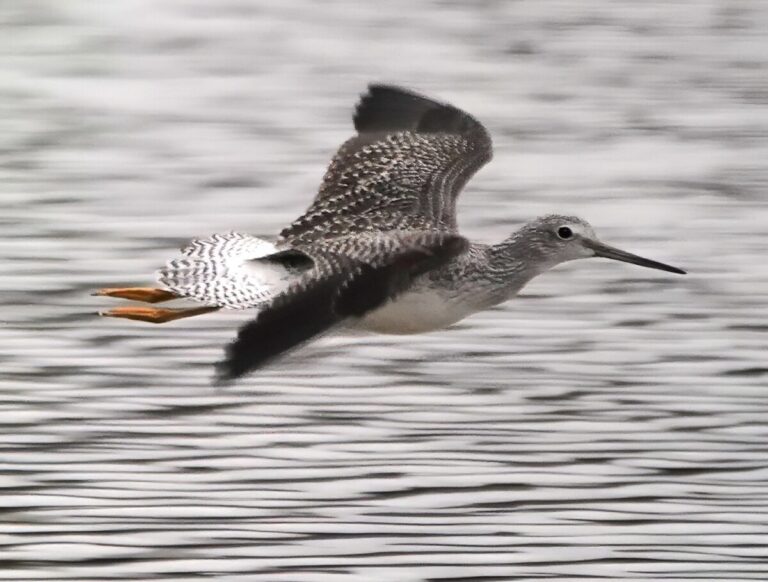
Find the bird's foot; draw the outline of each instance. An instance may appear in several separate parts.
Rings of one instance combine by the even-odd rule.
[[[144,307],[120,307],[98,313],[100,316],[107,317],[121,318],[159,324],[212,312],[221,308],[217,306],[202,306],[202,307],[167,309]]]
[[[158,288],[146,287],[128,287],[126,288],[103,288],[91,294],[95,296],[104,296],[139,301],[147,303],[159,303],[169,301],[181,297],[174,292],[167,290]]]

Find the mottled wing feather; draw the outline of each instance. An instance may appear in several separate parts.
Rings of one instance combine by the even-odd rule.
[[[343,237],[314,246],[310,251],[316,266],[279,296],[253,320],[240,329],[236,340],[227,347],[224,360],[217,365],[218,380],[224,382],[237,378],[353,317],[360,317],[377,308],[407,289],[416,277],[444,264],[467,248],[467,240],[457,235],[431,232],[396,232],[387,234],[374,233],[367,236]]]
[[[281,232],[281,237],[291,244],[300,245],[345,233],[401,229],[456,231],[455,206],[457,195],[474,173],[492,157],[491,140],[485,128],[470,115],[456,108],[395,87],[372,85],[357,106],[354,121],[358,134],[343,144],[329,166],[317,196],[305,214]]]

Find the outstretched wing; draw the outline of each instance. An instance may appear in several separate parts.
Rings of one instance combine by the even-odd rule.
[[[367,236],[341,237],[316,247],[311,252],[316,266],[277,298],[252,321],[241,328],[235,341],[227,347],[224,360],[217,364],[217,377],[220,383],[235,379],[261,366],[291,349],[340,324],[349,318],[360,317],[382,305],[408,288],[416,277],[440,266],[467,249],[467,240],[455,234],[432,232],[393,232],[386,234],[373,233]]]
[[[458,194],[473,174],[492,157],[492,144],[488,133],[480,123],[464,111],[396,87],[372,84],[358,103],[354,118],[357,134],[341,146],[328,168],[317,196],[305,214],[281,232],[281,238],[293,244],[304,244],[344,233],[401,229],[456,231],[455,207]]]

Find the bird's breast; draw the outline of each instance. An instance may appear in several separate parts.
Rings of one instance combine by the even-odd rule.
[[[423,289],[408,292],[357,320],[350,326],[359,329],[388,334],[415,334],[445,328],[462,319],[476,310],[466,303],[448,293],[432,289]]]

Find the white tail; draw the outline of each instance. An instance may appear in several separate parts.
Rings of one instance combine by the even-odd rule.
[[[181,295],[207,304],[236,309],[256,307],[269,301],[287,287],[295,274],[278,262],[255,260],[279,252],[274,244],[259,238],[235,232],[223,234],[216,234],[206,239],[195,239],[181,251],[182,256],[168,262],[165,268],[159,271],[158,280],[169,289]]]

